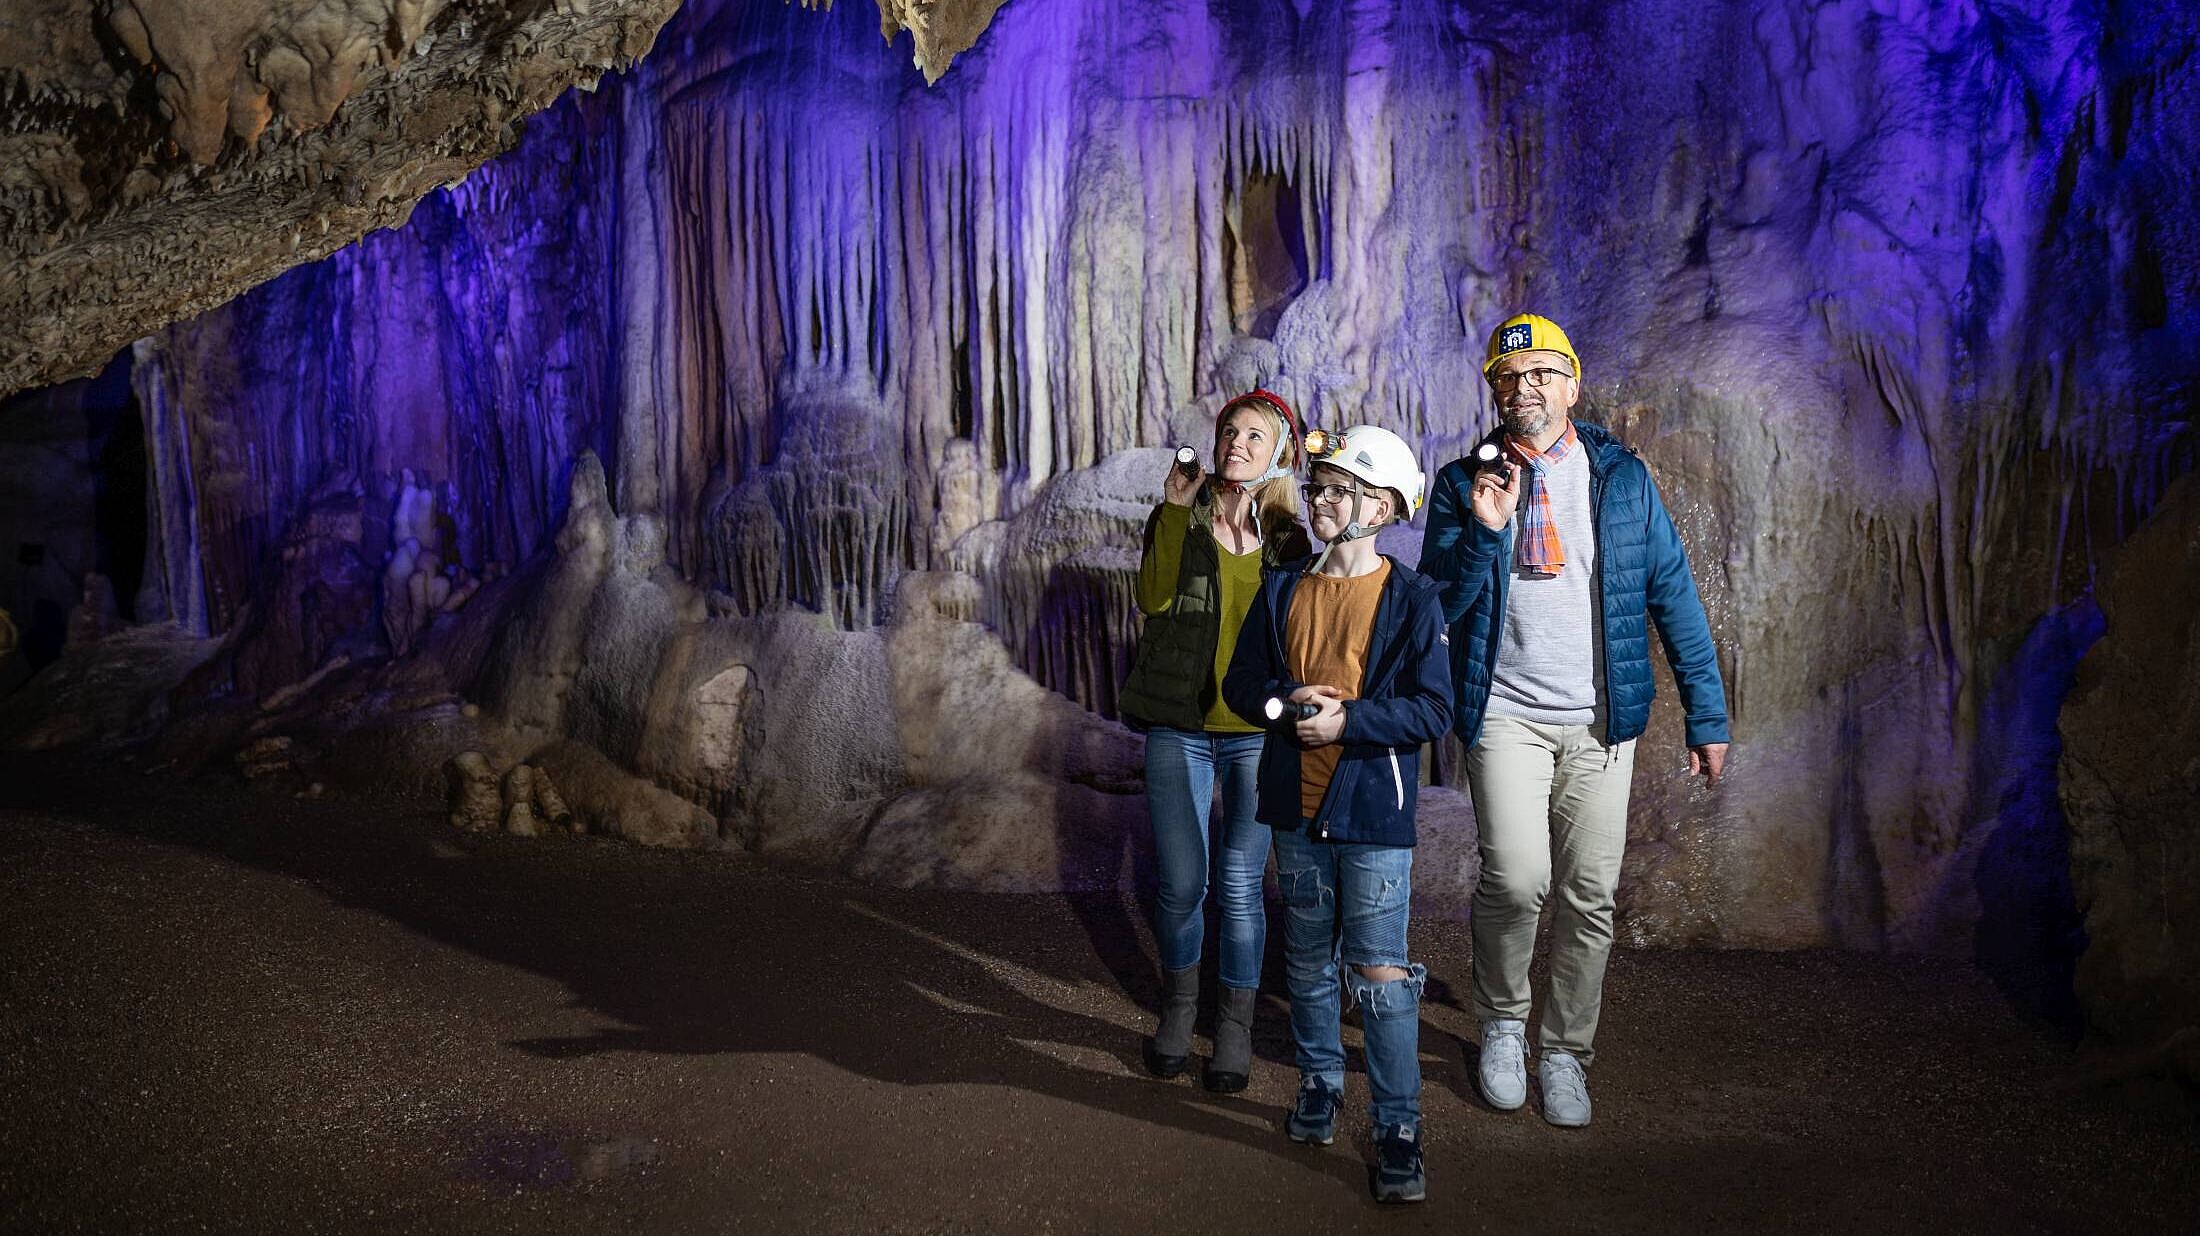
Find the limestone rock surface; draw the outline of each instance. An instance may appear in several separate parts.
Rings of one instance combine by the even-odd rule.
[[[2069,820],[2073,877],[2088,939],[2076,971],[2078,991],[2097,1030],[2128,1048],[2158,1050],[2187,1078],[2200,1080],[2200,831],[2195,804],[2200,804],[2200,487],[2188,476],[2116,556],[2098,587],[2107,630],[2080,663],[2078,681],[2062,714],[2062,803]]]

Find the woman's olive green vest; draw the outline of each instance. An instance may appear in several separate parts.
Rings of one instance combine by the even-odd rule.
[[[1125,721],[1140,728],[1160,726],[1195,732],[1205,729],[1205,718],[1216,698],[1214,664],[1221,625],[1219,551],[1211,530],[1214,511],[1212,490],[1204,485],[1195,499],[1182,548],[1174,598],[1167,612],[1146,617],[1137,655],[1120,697],[1119,707]],[[1262,544],[1262,568],[1271,569],[1309,555],[1312,545],[1296,521],[1267,533]],[[1148,519],[1143,535],[1143,550],[1150,553],[1160,513],[1158,506]]]

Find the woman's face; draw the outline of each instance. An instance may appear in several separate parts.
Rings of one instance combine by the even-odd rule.
[[[1277,443],[1274,418],[1255,407],[1241,406],[1227,415],[1218,431],[1216,447],[1217,471],[1223,481],[1249,484],[1266,472],[1275,454]]]

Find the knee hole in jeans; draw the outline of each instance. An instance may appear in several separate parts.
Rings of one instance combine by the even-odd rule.
[[[1428,971],[1424,964],[1409,962],[1400,966],[1373,966],[1354,963],[1345,968],[1344,984],[1349,1001],[1371,1016],[1402,1015],[1415,1011],[1424,992]],[[1377,980],[1364,973],[1367,969],[1396,969],[1403,972],[1400,978]]]

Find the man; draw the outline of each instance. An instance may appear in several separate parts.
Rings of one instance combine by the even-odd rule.
[[[1451,695],[1442,656],[1444,619],[1437,585],[1375,550],[1374,534],[1389,522],[1409,520],[1423,499],[1424,479],[1415,454],[1396,435],[1377,426],[1355,426],[1337,434],[1310,434],[1307,497],[1312,535],[1328,545],[1319,559],[1268,572],[1238,638],[1221,693],[1235,713],[1268,719],[1272,731],[1259,760],[1257,818],[1273,830],[1277,878],[1283,896],[1291,1023],[1302,1082],[1285,1132],[1300,1144],[1330,1145],[1345,1082],[1339,986],[1361,1008],[1376,1157],[1370,1184],[1378,1202],[1418,1202],[1425,1198],[1417,1028],[1426,968],[1408,958],[1407,943],[1420,747],[1442,735],[1450,721]]]
[[[1420,569],[1445,587],[1457,732],[1468,747],[1466,766],[1484,864],[1473,902],[1474,997],[1481,1028],[1480,1088],[1491,1106],[1510,1112],[1525,1103],[1528,974],[1539,914],[1556,880],[1549,990],[1538,1032],[1540,1087],[1544,1118],[1562,1128],[1588,1125],[1592,1109],[1586,1084],[1613,927],[1636,739],[1645,730],[1654,691],[1647,626],[1656,625],[1686,708],[1687,770],[1717,784],[1729,745],[1728,720],[1712,636],[1677,532],[1644,463],[1605,429],[1570,419],[1581,390],[1581,361],[1564,332],[1547,318],[1520,314],[1491,334],[1484,371],[1497,403],[1501,423],[1484,441],[1498,457],[1454,460],[1437,475]]]

